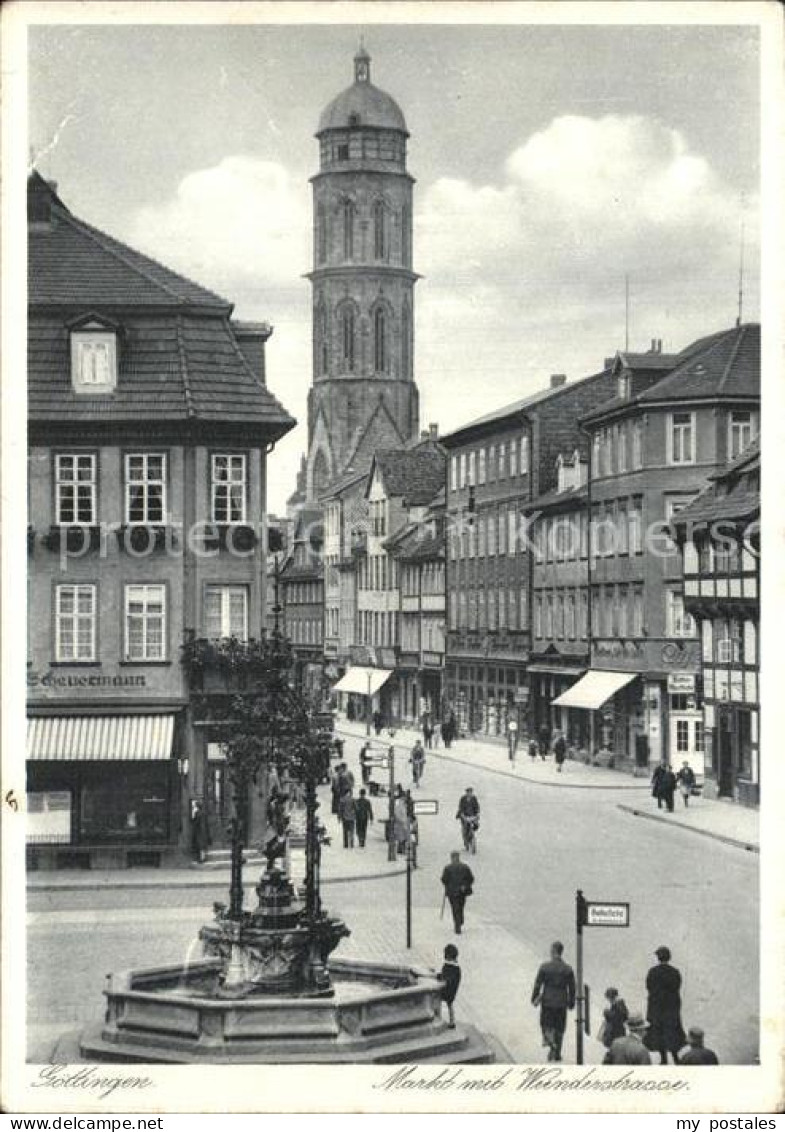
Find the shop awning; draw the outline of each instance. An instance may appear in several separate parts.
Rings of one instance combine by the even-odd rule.
[[[71,761],[76,760],[165,760],[171,758],[175,718],[173,714],[150,715],[78,716],[51,716],[29,719],[27,723],[27,760]]]
[[[357,666],[350,668],[345,674],[333,687],[333,692],[345,692],[366,695],[374,695],[384,684],[392,674],[392,670]]]
[[[553,701],[553,706],[580,708],[591,710],[597,710],[622,688],[636,678],[637,673],[624,673],[611,671],[591,670],[578,681]]]

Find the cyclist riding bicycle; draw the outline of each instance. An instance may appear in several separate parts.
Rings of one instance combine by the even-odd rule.
[[[464,793],[459,800],[456,819],[460,820],[464,846],[468,850],[476,853],[476,832],[479,826],[480,804],[471,787],[467,787]]]

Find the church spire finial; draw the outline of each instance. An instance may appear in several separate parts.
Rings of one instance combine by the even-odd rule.
[[[366,83],[370,82],[370,56],[365,47],[363,38],[361,37],[358,51],[354,58],[355,74],[355,82],[360,83]]]

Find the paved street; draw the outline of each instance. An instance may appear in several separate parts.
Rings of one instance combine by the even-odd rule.
[[[631,1009],[645,1006],[643,982],[657,945],[667,943],[683,976],[684,1024],[700,1024],[723,1063],[753,1063],[757,1049],[758,950],[757,857],[736,847],[657,822],[644,821],[618,808],[619,790],[552,788],[431,756],[419,794],[440,799],[440,816],[420,818],[419,868],[414,874],[414,946],[408,957],[414,964],[440,965],[442,947],[451,940],[458,942],[464,979],[457,1003],[459,1016],[496,1035],[517,1061],[543,1061],[536,1012],[529,1004],[532,979],[553,938],[564,940],[568,961],[575,962],[574,896],[580,886],[588,898],[631,902],[631,926],[627,929],[588,929],[585,934],[585,974],[592,991],[592,1034],[598,1030],[603,989],[616,984]],[[200,925],[210,918],[214,889],[57,892],[31,891],[29,901],[30,1053],[40,1055],[63,1030],[73,1029],[100,1013],[102,974],[119,968],[170,961],[185,956]],[[399,876],[326,885],[324,896],[331,912],[344,916],[353,936],[341,945],[340,954],[406,961],[404,912],[405,877]],[[463,936],[452,935],[449,908],[440,920],[441,892],[439,877],[450,850],[459,844],[456,801],[466,785],[473,785],[481,800],[482,818],[477,855],[469,860],[476,879]],[[381,863],[387,852],[378,819],[364,852]],[[651,802],[645,785],[624,791],[624,803],[644,810]],[[357,772],[358,738],[346,742],[346,758]],[[587,1042],[587,1061],[600,1061],[602,1049],[593,1039]],[[566,1043],[565,1060],[574,1058],[574,1026]],[[384,817],[386,798],[375,802],[377,819]]]

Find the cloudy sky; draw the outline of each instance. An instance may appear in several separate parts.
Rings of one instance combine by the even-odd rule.
[[[436,420],[444,431],[539,388],[554,371],[576,378],[594,372],[624,341],[624,276],[630,278],[630,347],[644,350],[654,336],[678,350],[695,337],[733,324],[737,314],[740,220],[746,218],[745,318],[758,318],[759,63],[756,27],[414,26],[366,26],[37,27],[30,34],[30,141],[41,173],[58,181],[60,195],[74,213],[225,295],[241,317],[271,320],[276,329],[268,347],[269,385],[302,424],[277,447],[271,463],[270,507],[283,508],[305,443],[306,397],[311,378],[309,269],[311,256],[310,177],[317,169],[316,126],[321,108],[352,80],[352,58],[361,33],[372,56],[372,80],[400,102],[410,131],[409,167],[415,178],[414,268],[424,275],[417,288],[415,359],[424,424]]]

